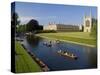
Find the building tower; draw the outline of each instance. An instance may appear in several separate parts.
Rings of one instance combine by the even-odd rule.
[[[92,20],[91,11],[89,16],[86,16],[85,14],[84,19],[84,32],[91,32],[92,24]]]

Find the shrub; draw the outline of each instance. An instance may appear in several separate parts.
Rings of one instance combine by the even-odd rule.
[[[36,31],[36,33],[56,33],[58,31],[52,30],[40,30]]]

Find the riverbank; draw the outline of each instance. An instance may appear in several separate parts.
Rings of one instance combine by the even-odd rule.
[[[47,65],[43,63],[40,59],[35,56],[30,50],[26,49],[26,47],[22,44],[23,47],[32,58],[34,60],[35,60],[36,63],[41,67],[42,71],[46,72],[50,70]]]
[[[16,51],[15,55],[16,53],[15,58],[16,56],[15,61],[15,67],[16,73],[20,73],[31,72],[41,72],[42,71],[40,66],[35,62],[36,61],[32,59],[32,58],[26,51],[22,46],[20,42],[16,41],[15,44],[15,51]]]
[[[45,34],[39,34],[35,35],[37,36],[48,39],[54,40],[58,40],[66,42],[71,43],[82,45],[92,47],[96,47],[96,43],[95,39],[77,39],[76,41],[76,38],[68,38],[66,37],[62,38],[64,37],[59,37],[59,34],[58,36],[54,35],[48,35],[44,33]],[[63,36],[64,36],[64,35],[63,34]]]

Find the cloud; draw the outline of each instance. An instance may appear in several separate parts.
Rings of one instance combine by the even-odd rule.
[[[38,17],[26,16],[20,16],[19,19],[21,22],[21,24],[26,24],[27,23],[32,19],[37,19]]]

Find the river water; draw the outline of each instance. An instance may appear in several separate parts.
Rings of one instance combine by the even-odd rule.
[[[32,52],[42,61],[49,67],[51,71],[64,70],[68,70],[79,69],[83,69],[96,68],[97,66],[97,48],[95,47],[81,46],[83,45],[74,44],[65,42],[61,42],[58,44],[54,41],[56,40],[51,40],[40,38],[41,37],[28,36],[26,39],[25,37],[23,42],[26,48]],[[68,51],[75,54],[78,58],[77,60],[72,59],[67,57],[61,56],[58,54],[57,53],[58,50],[61,50]],[[48,41],[52,41],[52,47],[48,47],[42,43],[46,42],[50,42]]]

